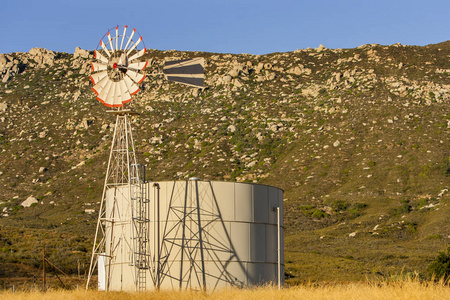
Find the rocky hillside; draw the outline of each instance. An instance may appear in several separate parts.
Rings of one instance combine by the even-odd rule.
[[[450,242],[450,81],[450,42],[422,47],[397,45],[364,45],[354,49],[328,49],[324,47],[264,55],[207,53],[149,50],[146,55],[148,75],[130,106],[140,114],[133,119],[133,132],[139,160],[147,165],[148,180],[183,180],[193,176],[214,180],[258,182],[284,188],[286,274],[288,282],[361,280],[413,273],[427,276],[427,266],[433,257]],[[89,78],[92,53],[78,48],[71,54],[35,48],[26,53],[0,54],[0,260],[0,284],[7,287],[11,277],[24,277],[26,281],[39,272],[44,247],[52,261],[66,272],[82,276],[86,272],[106,166],[114,119],[95,98]],[[164,60],[198,57],[206,57],[206,84],[204,89],[195,89],[168,82],[160,75]]]

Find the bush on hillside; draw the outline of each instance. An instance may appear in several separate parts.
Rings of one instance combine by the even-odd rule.
[[[429,272],[432,277],[437,281],[438,281],[442,279],[447,282],[450,276],[450,245],[447,249],[447,252],[443,251],[440,251],[436,258],[429,264],[428,269]]]

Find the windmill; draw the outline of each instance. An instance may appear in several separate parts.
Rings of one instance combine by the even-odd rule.
[[[134,290],[146,290],[147,270],[152,268],[148,246],[148,224],[149,220],[148,203],[148,193],[145,183],[145,168],[137,163],[135,149],[130,120],[130,116],[138,114],[125,106],[140,89],[140,85],[146,77],[145,69],[148,63],[144,58],[146,48],[142,37],[135,29],[131,30],[126,25],[122,28],[116,27],[108,31],[101,39],[99,45],[95,51],[95,61],[91,62],[92,72],[90,78],[93,84],[92,89],[96,95],[96,99],[106,106],[113,109],[106,112],[114,115],[116,119],[100,207],[86,288],[88,288],[94,269],[98,267],[98,273],[104,280],[99,280],[99,289],[110,290],[113,284],[120,289],[126,286],[134,285]],[[202,87],[204,79],[204,59],[199,57],[194,59],[165,62],[162,74],[168,80],[196,87]],[[133,272],[129,273],[114,272],[125,265],[135,266]]]

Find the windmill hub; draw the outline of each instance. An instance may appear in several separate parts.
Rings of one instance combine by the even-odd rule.
[[[117,82],[123,79],[127,71],[128,62],[127,58],[126,53],[125,53],[121,51],[116,51],[116,53],[112,54],[109,60],[108,69],[108,76],[112,81]]]

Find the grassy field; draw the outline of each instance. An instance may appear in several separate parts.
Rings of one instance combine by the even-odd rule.
[[[94,291],[70,291],[56,290],[43,293],[38,291],[20,292],[5,291],[0,293],[0,299],[24,299],[28,300],[39,299],[50,299],[54,300],[61,299],[67,300],[78,299],[96,299],[101,300],[106,299],[110,300],[123,299],[175,299],[179,300],[188,299],[255,299],[259,300],[270,299],[332,299],[336,300],[343,299],[418,299],[422,300],[427,299],[450,299],[450,288],[447,284],[439,283],[423,282],[412,280],[407,281],[376,283],[323,284],[322,285],[312,284],[301,285],[294,287],[286,288],[279,290],[272,287],[264,287],[252,289],[227,289],[208,294],[195,291],[164,291],[140,293],[110,292],[109,293]]]

